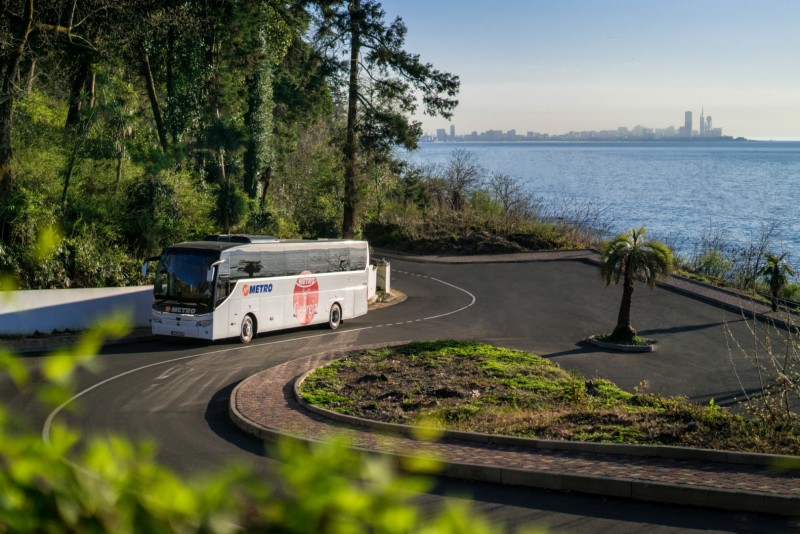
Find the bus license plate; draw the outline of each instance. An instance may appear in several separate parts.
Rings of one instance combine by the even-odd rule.
[[[180,331],[171,331],[171,335],[175,336],[179,336],[181,337],[185,336],[185,333]]]

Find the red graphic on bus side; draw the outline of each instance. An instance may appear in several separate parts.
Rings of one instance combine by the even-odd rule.
[[[317,280],[310,271],[303,271],[300,278],[297,279],[294,290],[293,303],[294,314],[299,324],[304,325],[310,324],[316,314],[319,302],[319,286]]]

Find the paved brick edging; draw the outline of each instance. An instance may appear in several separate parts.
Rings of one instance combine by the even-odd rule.
[[[538,441],[534,447],[520,445],[517,438],[471,441],[456,437],[446,437],[433,442],[413,438],[411,429],[403,428],[400,433],[350,424],[306,410],[295,397],[294,385],[300,376],[312,369],[341,357],[352,351],[387,346],[381,344],[310,356],[262,371],[239,384],[231,395],[229,411],[232,419],[242,429],[263,439],[274,441],[282,437],[307,441],[318,441],[335,434],[344,436],[356,450],[388,456],[402,466],[404,458],[415,455],[433,456],[441,462],[443,476],[558,490],[573,491],[651,501],[788,515],[796,515],[800,509],[800,474],[793,472],[777,472],[769,468],[772,461],[783,457],[668,447],[654,447]]]

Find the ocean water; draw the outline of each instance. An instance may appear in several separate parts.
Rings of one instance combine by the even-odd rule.
[[[669,241],[680,253],[691,254],[703,235],[719,234],[729,246],[743,246],[758,237],[765,225],[778,224],[772,247],[776,253],[788,252],[793,263],[800,263],[800,142],[771,142],[737,141],[719,142],[581,143],[577,142],[529,143],[422,143],[416,152],[399,151],[399,156],[415,164],[446,164],[456,149],[471,152],[487,177],[496,172],[507,174],[523,183],[528,192],[548,202],[592,203],[603,210],[603,216],[614,232],[646,226],[650,236]]]

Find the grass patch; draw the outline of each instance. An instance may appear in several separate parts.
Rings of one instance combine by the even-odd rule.
[[[488,345],[446,340],[430,342],[417,342],[397,347],[357,352],[317,370],[307,377],[299,390],[306,401],[338,412],[386,422],[545,439],[636,444],[668,445],[781,454],[800,454],[800,425],[796,420],[772,421],[743,417],[711,403],[705,406],[696,405],[680,397],[661,397],[639,388],[633,393],[625,391],[604,378],[589,379],[564,370],[552,362],[530,353]]]

